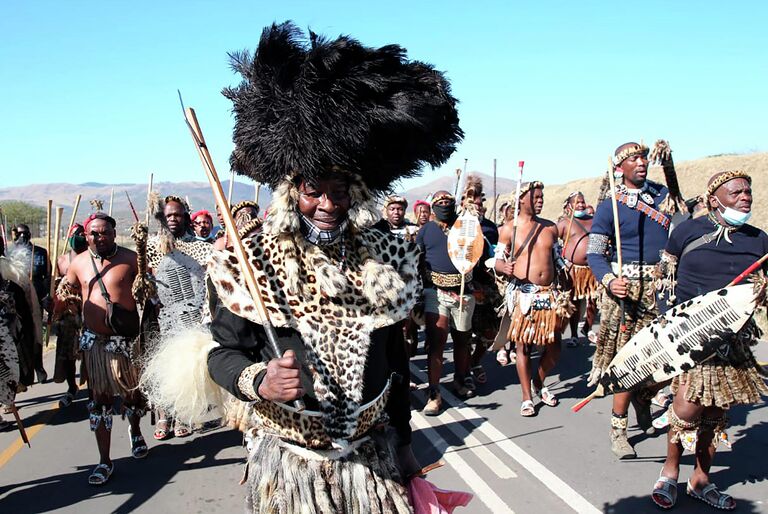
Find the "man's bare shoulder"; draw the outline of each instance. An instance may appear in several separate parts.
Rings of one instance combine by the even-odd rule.
[[[136,252],[125,247],[119,246],[119,250],[121,254],[130,259],[135,259],[138,257],[137,256]]]
[[[550,220],[538,217],[537,216],[537,221],[541,224],[544,229],[550,228],[556,230],[557,226],[556,223]]]

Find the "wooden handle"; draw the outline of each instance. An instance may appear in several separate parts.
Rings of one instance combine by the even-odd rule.
[[[737,284],[742,281],[742,280],[756,269],[768,259],[768,254],[766,254],[757,261],[751,265],[745,270],[730,282],[726,287],[732,286]]]
[[[585,406],[592,400],[597,397],[602,396],[602,387],[598,385],[598,388],[589,395],[580,401],[571,408],[572,412],[576,413],[582,409]]]
[[[615,187],[615,179],[613,174],[614,170],[613,161],[611,157],[609,157],[609,181],[611,193],[611,200],[613,213],[615,238],[617,255],[617,262],[619,271],[617,276],[622,277],[622,262],[621,241],[618,210]]]
[[[258,317],[262,320],[262,325],[267,333],[271,348],[276,358],[280,358],[282,354],[277,344],[277,339],[251,266],[238,232],[230,207],[221,185],[220,181],[193,108],[185,108],[185,114],[191,130],[196,141],[196,146],[216,201],[224,221],[226,233],[237,257],[240,269],[243,274],[248,291],[254,302]],[[305,408],[302,400],[294,400],[294,407],[301,412]]]
[[[69,230],[75,222],[81,199],[81,195],[78,194],[75,201],[70,219],[70,222],[67,228],[67,232],[64,236],[65,240]],[[62,256],[66,250],[66,244],[64,244],[61,251]],[[59,237],[59,233],[57,228],[57,238]],[[57,253],[58,256],[58,252]]]

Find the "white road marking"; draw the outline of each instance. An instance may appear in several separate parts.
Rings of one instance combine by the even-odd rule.
[[[460,405],[464,404],[445,388],[441,388],[441,394],[443,398],[457,407],[451,407],[457,413],[469,421],[482,433],[493,441],[502,450],[536,478],[575,511],[581,513],[598,514],[602,512],[591,504],[582,496],[542,464],[512,441],[488,421],[482,418],[479,414],[469,407]],[[410,367],[412,373],[423,382],[427,382],[427,375],[411,362]]]
[[[450,446],[419,412],[413,412],[411,420],[414,426],[421,431],[447,462],[456,470],[458,475],[467,485],[474,494],[476,499],[483,503],[494,513],[507,513],[514,514],[514,512],[478,474],[472,468],[465,460],[454,451],[447,451]]]
[[[461,440],[465,443],[463,446],[453,448],[465,448],[471,451],[501,479],[506,479],[517,478],[518,475],[493,453],[487,448],[487,444],[482,442],[474,436],[466,429],[460,425],[460,416],[454,416],[452,413],[453,409],[445,409],[436,419],[445,427]],[[491,444],[495,444],[492,440]]]

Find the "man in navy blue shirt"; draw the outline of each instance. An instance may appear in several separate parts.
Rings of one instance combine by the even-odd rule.
[[[616,246],[613,211],[610,196],[597,206],[589,238],[587,261],[594,275],[605,287],[602,299],[600,328],[589,384],[595,384],[614,356],[632,336],[658,315],[653,282],[653,271],[667,242],[670,219],[660,208],[668,193],[665,186],[647,180],[648,162],[648,147],[630,141],[616,148],[613,160],[615,174],[621,173],[620,182],[616,189],[623,269],[618,269],[618,254]],[[631,400],[635,404],[638,423],[643,431],[653,431],[648,392],[644,390],[634,395],[629,392],[614,394],[613,401],[610,436],[612,452],[620,459],[633,458],[637,455],[627,439],[628,409]]]

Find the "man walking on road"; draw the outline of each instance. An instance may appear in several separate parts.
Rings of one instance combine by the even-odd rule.
[[[131,452],[135,459],[146,457],[148,449],[140,430],[140,419],[144,413],[144,400],[138,389],[138,372],[131,359],[135,340],[139,331],[139,318],[131,287],[137,274],[137,258],[135,252],[119,246],[115,242],[115,219],[102,212],[96,212],[85,221],[85,230],[90,251],[80,254],[72,260],[66,275],[58,285],[55,313],[61,313],[71,301],[82,305],[83,330],[79,339],[92,398],[88,406],[90,427],[95,434],[101,460],[87,480],[92,485],[104,485],[114,471],[114,464],[110,457],[111,429],[116,406],[128,418]]]

